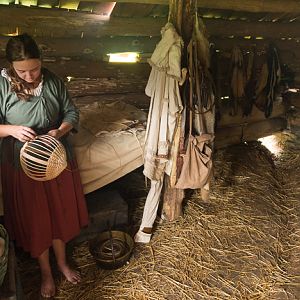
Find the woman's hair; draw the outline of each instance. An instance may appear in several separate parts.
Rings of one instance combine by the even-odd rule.
[[[6,59],[11,63],[15,61],[21,61],[29,59],[39,59],[41,58],[41,54],[39,49],[38,46],[35,41],[32,37],[25,33],[20,35],[16,36],[10,38],[6,46]]]
[[[11,90],[16,93],[19,99],[24,100],[28,100],[32,95],[29,93],[31,86],[30,84],[20,78],[16,73],[11,64],[15,61],[21,61],[29,59],[41,59],[41,53],[37,44],[33,38],[25,33],[17,36],[11,37],[7,43],[6,48],[6,58],[11,65],[7,71],[8,75],[11,79],[10,83],[11,85]]]

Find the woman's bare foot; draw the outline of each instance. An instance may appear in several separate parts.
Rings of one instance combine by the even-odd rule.
[[[47,274],[43,275],[42,273],[41,293],[42,297],[46,298],[50,298],[54,296],[56,291],[55,284],[52,275]]]
[[[73,284],[76,284],[80,282],[81,281],[81,277],[79,272],[72,269],[66,264],[67,265],[59,266],[60,271],[63,273],[63,274],[67,280]]]

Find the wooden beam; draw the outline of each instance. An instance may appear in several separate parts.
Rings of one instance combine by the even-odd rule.
[[[234,116],[230,115],[230,111],[228,108],[225,112],[224,109],[221,113],[221,120],[217,123],[217,128],[222,128],[226,127],[226,128],[240,125],[241,124],[246,124],[253,123],[265,120],[266,118],[264,114],[264,112],[260,111],[254,104],[250,115],[248,116],[244,116],[240,107],[238,109],[238,113]],[[273,110],[271,116],[272,118],[281,116],[285,114],[286,109],[283,103],[279,101],[275,101],[273,105]]]
[[[232,20],[233,21],[217,19],[204,19],[204,22],[207,28],[209,34],[215,36],[222,36],[255,37],[259,37],[276,39],[285,38],[300,38],[300,25],[293,23],[264,22],[252,22]]]
[[[253,47],[258,48],[262,48],[270,42],[275,42],[276,46],[280,49],[280,55],[282,55],[282,51],[286,52],[285,56],[289,56],[289,59],[294,59],[298,57],[300,58],[300,44],[297,40],[293,39],[289,40],[288,39],[284,40],[280,39],[275,40],[271,38],[263,39],[255,39],[255,37],[248,39],[240,38],[238,37],[234,38],[211,36],[209,40],[212,43],[222,52],[227,52],[231,53],[233,47],[237,45],[242,48],[249,49]]]
[[[155,18],[151,17],[139,18],[127,18],[113,17],[107,20],[103,16],[82,12],[70,12],[63,10],[20,7],[14,7],[0,6],[0,32],[3,34],[15,31],[17,27],[20,32],[27,32],[35,36],[64,37],[91,37],[98,38],[104,36],[160,36],[160,31],[167,21],[165,18]],[[208,32],[212,36],[237,36],[241,37],[248,36],[260,37],[276,39],[285,38],[300,38],[300,27],[293,23],[263,22],[230,21],[218,19],[204,19]]]
[[[287,127],[287,121],[286,117],[274,117],[276,118],[265,119],[257,122],[239,125],[231,127],[224,127],[216,129],[215,145],[216,149],[222,148],[236,144],[249,141],[254,141],[260,138],[285,130]]]
[[[55,73],[59,76],[63,78],[69,77],[97,79],[98,78],[115,78],[125,81],[134,78],[142,84],[144,89],[151,70],[149,64],[144,63],[142,64],[121,64],[114,63],[100,62],[81,60],[62,60],[64,59],[51,62],[43,62],[44,66]],[[8,65],[5,59],[0,59],[0,67],[7,67]],[[110,87],[115,90],[118,88],[115,84]],[[131,84],[132,91],[135,91],[136,87]]]
[[[298,0],[253,0],[249,1],[231,0],[225,0],[227,1],[219,0],[202,0],[198,2],[198,7],[205,9],[219,9],[226,10],[241,11],[259,13],[291,13],[296,14],[300,13],[300,6]],[[114,2],[121,3],[135,3],[150,4],[169,5],[169,0],[117,0]],[[103,2],[107,2],[107,0],[93,0],[93,2],[99,3]],[[90,0],[81,0],[81,2],[87,1],[90,2]]]
[[[116,35],[123,36],[159,36],[161,28],[167,21],[163,18],[155,18],[151,17],[145,18],[109,18],[94,14],[83,12],[69,11],[57,9],[46,9],[36,8],[0,6],[0,32],[3,34],[15,32],[17,27],[19,32],[26,32],[35,36],[62,37],[91,37],[112,36]]]
[[[99,38],[46,38],[36,37],[35,39],[37,42],[43,53],[43,57],[49,59],[65,57],[66,59],[87,60],[104,61],[108,59],[107,53],[124,52],[140,52],[142,58],[147,55],[150,56],[159,40],[159,37],[155,37],[151,38],[147,37],[121,36],[116,36],[112,37],[106,36]],[[0,58],[5,58],[5,48],[9,37],[0,37]]]

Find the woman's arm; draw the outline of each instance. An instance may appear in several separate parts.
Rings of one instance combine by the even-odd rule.
[[[6,137],[8,136],[12,136],[22,142],[26,142],[31,140],[35,138],[36,134],[30,127],[15,125],[0,125],[0,138]]]

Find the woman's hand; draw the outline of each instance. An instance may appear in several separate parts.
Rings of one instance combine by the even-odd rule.
[[[47,134],[58,139],[60,138],[69,132],[73,127],[73,125],[67,122],[63,122],[58,129],[56,129],[50,130]]]
[[[7,125],[10,126],[9,131],[10,135],[22,142],[24,143],[28,141],[33,140],[36,136],[36,134],[34,130],[29,127],[24,126],[12,125]]]
[[[57,139],[58,139],[63,135],[60,129],[52,129],[54,130],[50,130],[47,134]]]

